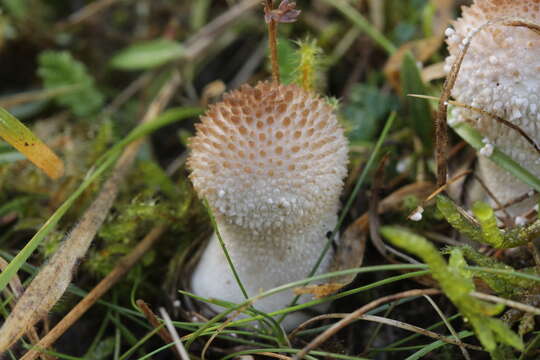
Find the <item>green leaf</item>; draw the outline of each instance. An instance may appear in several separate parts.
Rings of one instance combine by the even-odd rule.
[[[281,82],[284,84],[289,84],[295,82],[296,78],[296,70],[300,62],[300,59],[295,49],[293,42],[286,38],[280,37],[278,41],[278,47],[277,45],[279,68],[280,68]]]
[[[71,91],[62,93],[54,98],[59,104],[70,108],[75,115],[82,117],[92,115],[100,109],[103,103],[104,99],[102,95],[97,89],[94,84],[94,79],[89,75],[85,66],[80,62],[74,59],[69,52],[65,52],[45,51],[40,54],[38,61],[39,63],[38,74],[42,79],[46,89],[71,88]]]
[[[407,112],[407,123],[421,139],[424,146],[424,152],[429,155],[433,149],[433,143],[434,131],[433,122],[431,116],[431,108],[427,99],[411,98],[408,94],[427,94],[427,89],[421,78],[417,64],[413,56],[408,52],[403,59],[401,70],[401,85]]]
[[[144,42],[132,45],[122,50],[113,57],[110,63],[113,68],[123,70],[142,70],[149,69],[160,66],[173,60],[181,58],[186,53],[184,48],[180,43],[167,39],[163,38],[160,39]]]
[[[22,19],[27,13],[28,7],[28,1],[22,0],[2,0],[1,3],[5,8],[9,14],[18,19]]]
[[[536,190],[540,192],[540,179],[521,166],[511,158],[495,147],[493,152],[489,159],[496,163],[497,165],[506,170],[519,179]],[[479,150],[486,145],[482,142],[483,136],[478,131],[463,121],[451,126],[457,134],[474,148]]]
[[[383,93],[375,86],[363,84],[356,84],[351,88],[349,104],[344,107],[343,114],[347,124],[349,141],[353,142],[364,141],[370,141],[374,140],[382,123],[388,114],[393,110],[397,108],[397,99],[391,95]]]
[[[486,203],[479,201],[473,204],[472,210],[481,227],[484,241],[485,242],[492,245],[493,247],[498,248],[502,247],[503,243],[503,236],[501,231],[499,230],[496,217],[492,208]]]
[[[99,342],[97,346],[88,354],[86,354],[85,359],[88,360],[100,360],[110,358],[114,350],[115,346],[115,337],[109,337]]]

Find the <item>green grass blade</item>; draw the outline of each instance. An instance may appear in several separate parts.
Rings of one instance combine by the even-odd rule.
[[[51,232],[59,221],[81,194],[115,162],[124,147],[131,142],[175,121],[178,121],[201,114],[201,110],[197,108],[182,108],[180,109],[170,110],[157,117],[154,121],[141,125],[136,128],[124,139],[107,151],[98,161],[95,170],[91,171],[82,183],[43,225],[18,254],[14,258],[0,275],[0,291],[2,291],[8,283],[47,235]]]
[[[499,166],[506,170],[519,179],[539,192],[540,192],[540,179],[521,166],[511,158],[495,147],[493,153],[489,158]],[[474,148],[479,150],[486,145],[482,142],[483,136],[476,129],[464,122],[461,122],[451,126],[457,134]]]
[[[308,276],[310,277],[314,275],[322,262],[326,254],[330,248],[334,238],[338,231],[354,201],[369,172],[370,172],[374,164],[375,160],[379,157],[382,146],[389,132],[393,125],[396,118],[396,113],[392,112],[389,117],[377,142],[360,176],[357,181],[353,190],[341,212],[341,213],[335,228],[330,235],[327,242],[314,267],[310,272]],[[296,296],[292,301],[290,306],[294,306],[300,297]],[[281,317],[278,321],[279,324],[283,321],[284,317]]]
[[[346,17],[356,26],[370,37],[381,47],[390,55],[394,53],[398,49],[392,43],[391,41],[387,39],[384,35],[371,24],[352,6],[347,2],[343,0],[322,0],[327,4],[334,7],[342,13]]]
[[[428,354],[433,351],[443,346],[448,345],[448,344],[440,340],[438,340],[424,347],[420,350],[405,359],[406,360],[417,360],[421,359]],[[458,335],[459,339],[463,339],[471,336],[475,334],[470,331],[462,331],[458,333]]]

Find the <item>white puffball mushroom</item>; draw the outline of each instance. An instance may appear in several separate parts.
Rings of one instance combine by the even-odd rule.
[[[278,286],[305,278],[313,268],[327,241],[326,234],[336,226],[339,198],[347,171],[347,141],[331,106],[322,98],[295,85],[279,85],[264,81],[254,87],[246,85],[225,95],[223,101],[210,107],[197,126],[197,132],[190,145],[192,151],[187,163],[191,171],[190,178],[199,196],[206,199],[214,214],[218,228],[232,261],[250,297]],[[244,298],[234,278],[215,234],[214,233],[193,274],[191,281],[193,293],[201,296],[240,303]],[[265,312],[271,312],[288,306],[295,296],[290,290],[256,301],[254,307]],[[333,253],[329,250],[317,272],[327,272]],[[284,326],[291,329],[301,319],[288,317]],[[220,307],[212,306],[215,310],[222,311]],[[300,303],[310,298],[302,297]]]
[[[540,23],[540,0],[475,0],[471,7],[463,7],[462,16],[452,24],[455,31],[446,32],[448,48],[450,55],[446,60],[446,70],[450,69],[462,49],[463,41],[470,39],[471,43],[463,62],[451,95],[459,102],[468,104],[500,117],[520,127],[536,142],[540,144],[540,36],[530,29],[496,24],[488,26],[480,31],[471,39],[471,34],[482,25],[491,20],[505,17],[525,19],[535,23]],[[486,144],[479,159],[480,175],[487,186],[497,197],[500,202],[505,203],[528,192],[530,188],[505,170],[501,169],[489,159],[493,146],[501,150],[526,169],[536,176],[540,176],[539,155],[530,143],[516,131],[492,118],[467,109],[460,109],[455,118],[448,121],[460,121],[467,120],[486,137]],[[508,211],[515,216],[534,207],[534,199],[512,207]]]

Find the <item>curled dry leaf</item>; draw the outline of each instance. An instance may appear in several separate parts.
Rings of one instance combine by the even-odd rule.
[[[399,72],[405,55],[410,51],[414,58],[423,63],[429,59],[440,47],[443,43],[444,39],[444,32],[453,18],[454,0],[432,0],[431,2],[435,12],[432,19],[432,36],[419,40],[411,41],[404,44],[393,54],[387,62],[384,68],[384,72],[387,78],[395,89],[400,91]],[[440,75],[440,71],[435,74]]]
[[[293,290],[296,295],[302,295],[306,294],[313,295],[317,299],[323,298],[333,294],[345,286],[347,284],[339,283],[326,283],[328,284],[316,285],[310,285],[303,287],[298,287]]]
[[[408,42],[402,45],[389,59],[385,65],[384,72],[391,85],[398,91],[400,91],[400,71],[405,55],[410,52],[417,61],[422,62],[427,61],[439,48],[443,42],[443,37],[436,36],[428,38]]]

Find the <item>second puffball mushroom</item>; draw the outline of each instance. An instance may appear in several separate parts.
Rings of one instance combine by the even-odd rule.
[[[453,23],[454,29],[448,29],[446,34],[450,56],[445,60],[448,72],[462,49],[465,42],[472,41],[461,66],[452,94],[458,102],[468,104],[500,117],[521,128],[535,143],[540,144],[540,36],[536,32],[526,28],[496,24],[490,25],[479,31],[471,39],[470,35],[487,22],[503,18],[519,18],[534,22],[540,22],[540,2],[536,0],[475,0],[471,6],[463,8],[462,17]],[[485,137],[484,141],[486,145],[479,159],[480,172],[484,182],[502,204],[528,193],[532,189],[488,159],[494,146],[498,148],[534,175],[540,178],[540,167],[539,154],[531,144],[518,132],[488,116],[467,109],[458,109],[453,119],[458,121],[467,120]],[[512,215],[518,215],[532,208],[535,204],[534,198],[529,201],[508,209]]]
[[[325,100],[294,85],[281,85],[265,82],[253,87],[246,85],[226,95],[223,101],[210,107],[197,126],[197,132],[190,145],[192,150],[188,163],[191,173],[190,178],[199,196],[206,199],[215,216],[218,228],[241,280],[250,296],[254,296],[265,290],[305,278],[314,266],[327,241],[327,234],[336,226],[339,200],[347,170],[347,142],[331,106]],[[239,303],[244,299],[214,233],[190,281],[194,294]],[[295,298],[291,290],[255,302],[255,308],[270,313],[286,306]],[[332,257],[330,250],[319,268],[319,273],[327,271]]]

